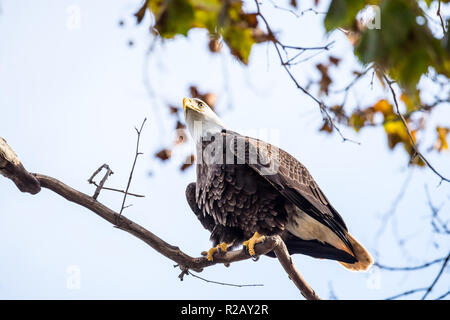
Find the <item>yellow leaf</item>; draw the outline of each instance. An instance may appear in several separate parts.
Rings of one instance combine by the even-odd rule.
[[[440,151],[449,149],[447,140],[447,136],[450,132],[450,128],[439,127],[439,125],[436,129],[438,136],[436,141],[434,145],[434,148],[440,152]]]
[[[398,120],[394,120],[392,121],[388,121],[384,124],[384,128],[388,136],[388,140],[389,146],[392,150],[394,148],[396,144],[400,142],[406,145],[411,145],[411,142],[407,131],[402,121]],[[415,140],[415,131],[411,132],[414,142]]]
[[[360,110],[358,110],[354,112],[348,120],[348,124],[355,129],[356,132],[360,132],[359,131],[365,124],[365,119],[362,114]]]
[[[405,104],[407,112],[410,112],[415,110],[416,109],[416,105],[420,105],[420,97],[419,90],[416,90],[414,93],[410,94],[408,94],[402,93],[400,97],[401,101]]]
[[[393,113],[393,106],[385,99],[381,99],[383,100],[379,100],[373,107],[374,111],[377,112],[381,112],[385,117]]]

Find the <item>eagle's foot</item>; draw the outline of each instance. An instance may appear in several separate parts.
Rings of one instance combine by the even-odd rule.
[[[248,252],[252,257],[255,256],[255,252],[254,248],[257,243],[261,243],[264,241],[265,237],[266,236],[261,235],[257,232],[255,232],[253,236],[248,240],[243,242],[243,246],[247,249]]]
[[[216,252],[221,252],[223,253],[227,252],[228,246],[228,244],[224,242],[221,243],[215,247],[210,248],[208,251],[203,251],[202,254],[206,256],[208,261],[213,261],[213,257]]]

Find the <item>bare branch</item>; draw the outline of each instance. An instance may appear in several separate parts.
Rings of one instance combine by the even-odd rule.
[[[122,214],[123,210],[128,207],[130,207],[125,205],[126,199],[133,175],[138,156],[142,154],[140,151],[139,153],[140,136],[144,126],[147,119],[145,118],[142,123],[140,129],[135,128],[137,135],[136,149],[135,156],[133,163],[132,168],[130,172],[129,179],[125,191],[119,215],[120,214]]]
[[[17,156],[4,139],[0,137],[0,174],[13,181],[19,189],[20,191],[29,193],[33,194],[37,194],[41,189],[39,183],[34,176],[33,176],[26,170]]]
[[[105,184],[108,177],[113,174],[113,172],[107,164],[104,164],[98,168],[91,176],[88,180],[89,184],[93,184],[97,187],[92,198],[97,199],[99,195],[101,190],[104,188],[104,184]],[[94,178],[103,168],[107,171],[101,181],[100,184],[95,183],[93,180]]]
[[[240,287],[252,287],[265,286],[262,284],[233,284],[229,283],[221,282],[210,280],[207,279],[194,274],[191,272],[187,271],[187,274],[192,276],[195,278],[199,279],[208,283],[211,283],[225,286]]]
[[[399,267],[395,267],[383,265],[377,262],[376,261],[373,265],[381,269],[389,271],[411,271],[423,269],[427,268],[433,265],[441,262],[446,260],[448,258],[446,257],[441,257],[443,258],[436,259],[432,261],[425,263],[421,265],[415,266],[409,267],[411,266]]]
[[[302,277],[295,267],[289,254],[286,246],[284,242],[280,239],[281,240],[277,246],[273,250],[275,253],[281,264],[289,276],[289,277],[294,283],[300,291],[304,297],[308,300],[320,300],[319,296],[313,290]]]
[[[303,9],[300,13],[302,16],[304,13],[311,12],[312,12],[316,14],[316,15],[323,14],[321,15],[325,15],[328,13],[326,12],[320,12],[316,10],[313,8],[309,8],[304,10]]]
[[[219,263],[230,263],[245,260],[251,257],[243,250],[233,251],[220,255],[215,256],[214,262],[208,261],[205,257],[193,258],[182,252],[178,247],[171,245],[164,241],[148,230],[117,212],[110,209],[91,197],[68,186],[55,178],[36,173],[34,175],[42,187],[49,189],[68,200],[84,207],[95,213],[112,224],[117,228],[127,232],[135,236],[143,241],[160,253],[180,265],[189,269],[200,272],[204,268]],[[256,248],[257,255],[264,254],[272,250],[279,242],[276,237],[268,237],[267,241],[262,245]]]
[[[309,92],[302,86],[301,86],[297,80],[291,72],[289,68],[289,59],[285,61],[281,53],[279,46],[285,51],[288,49],[293,49],[298,50],[302,53],[306,50],[328,50],[333,43],[332,42],[322,47],[305,47],[286,45],[280,42],[276,37],[264,15],[262,14],[258,0],[255,0],[257,11],[256,15],[260,17],[264,24],[275,48],[281,64],[291,79],[294,83],[296,87],[313,100],[318,104],[321,112],[324,117],[324,121],[328,121],[331,125],[341,137],[344,142],[352,142],[357,144],[361,144],[359,142],[346,138],[342,133],[335,123],[334,119],[331,116],[328,111],[328,107],[321,101]]]
[[[274,8],[291,13],[292,14],[297,18],[299,18],[299,14],[294,10],[293,9],[285,8],[280,6],[275,3],[273,2],[275,1],[270,0],[270,2]]]
[[[391,297],[387,298],[387,300],[392,300],[418,292],[425,292],[421,299],[425,300],[434,288],[437,283],[445,270],[450,259],[450,253],[448,253],[447,256],[442,258],[431,261],[419,266],[411,267],[390,267],[382,265],[378,263],[373,264],[381,269],[384,269],[390,271],[411,271],[415,270],[424,269],[436,264],[442,262],[442,265],[437,274],[431,283],[428,287],[418,288],[410,290],[404,292]],[[441,299],[449,294],[447,293],[443,294],[437,299]]]
[[[345,87],[344,88],[332,91],[332,93],[336,93],[347,92],[365,75],[367,74],[367,72],[371,70],[374,66],[373,64],[372,64],[363,71],[357,74],[353,80]]]
[[[140,198],[144,198],[146,196],[144,195],[139,194],[128,192],[127,192],[124,190],[114,188],[106,187],[105,188],[103,185],[102,190],[115,191],[113,192],[123,193],[123,194],[127,193],[127,195],[136,197]],[[94,185],[97,186],[98,186],[97,183],[93,182]]]
[[[442,266],[432,283],[427,289],[424,295],[423,294],[422,300],[425,300],[426,298],[433,289],[436,284],[439,280],[448,263],[450,258],[450,254],[448,254]]]
[[[440,11],[441,7],[441,0],[439,0],[438,3],[438,8],[436,14],[439,17],[441,25],[443,32],[444,38],[447,32],[444,21],[443,19]]]
[[[401,297],[406,296],[413,294],[417,292],[422,292],[428,289],[426,288],[417,288],[415,289],[409,290],[388,298],[385,300],[394,300]]]
[[[34,185],[34,191],[38,190],[42,187],[53,191],[69,201],[77,204],[86,208],[112,224],[117,228],[127,232],[133,235],[146,243],[158,252],[168,258],[177,263],[182,271],[180,278],[191,270],[201,272],[204,268],[217,264],[223,264],[227,266],[231,263],[246,260],[252,257],[244,250],[235,250],[214,256],[214,260],[210,261],[205,257],[192,257],[188,255],[175,246],[169,244],[148,230],[119,213],[112,210],[88,195],[74,189],[55,178],[37,173],[30,174],[24,169],[16,176],[12,176],[9,170],[6,177],[14,181],[18,180],[17,186],[24,192],[29,192],[30,188],[28,187],[30,176]],[[317,300],[319,298],[300,275],[293,264],[291,258],[283,241],[280,236],[267,236],[264,243],[258,244],[255,248],[255,254],[258,256],[274,251],[278,259],[289,276],[305,298]],[[20,163],[11,148],[0,137],[0,159],[2,166],[1,173],[5,168],[4,164],[8,166],[13,163]],[[135,160],[140,153],[138,150],[139,146],[138,140]],[[145,119],[140,130],[137,130],[138,136],[142,130]]]
[[[375,241],[378,242],[381,238],[382,235],[386,229],[386,227],[391,220],[394,226],[395,214],[398,206],[404,197],[405,193],[407,190],[411,180],[414,171],[410,170],[408,174],[399,191],[397,195],[393,201],[389,210],[380,216],[381,222],[379,227],[375,235]],[[394,233],[398,241],[399,246],[401,246],[401,242],[397,233]]]
[[[435,299],[437,300],[441,300],[448,296],[449,294],[450,296],[450,290],[440,296]]]
[[[432,213],[431,220],[431,224],[433,228],[436,233],[445,234],[450,234],[450,230],[448,226],[447,225],[448,223],[443,221],[439,215],[439,211],[441,210],[442,206],[442,204],[439,208],[435,206],[432,202],[431,196],[428,188],[426,184],[425,187],[425,193],[427,197],[428,204]]]
[[[107,164],[104,164],[98,168],[91,176],[88,180],[88,183],[92,184],[97,187],[93,197],[95,199],[97,199],[98,195],[101,190],[105,190],[112,191],[120,193],[127,193],[123,190],[118,189],[114,188],[106,187],[104,185],[106,181],[106,180],[110,175],[114,173]],[[103,168],[107,168],[107,172],[104,177],[101,181],[99,185],[93,180],[95,177]],[[138,197],[146,197],[143,195],[128,192],[127,194],[131,196]]]
[[[435,174],[441,178],[441,182],[443,181],[450,182],[450,179],[449,179],[445,177],[436,170],[419,150],[414,138],[413,137],[410,129],[405,118],[401,112],[400,113],[399,105],[397,99],[397,97],[392,85],[394,82],[387,77],[383,72],[383,78],[389,87],[392,95],[397,115],[399,116],[407,132],[411,145],[413,148],[417,156],[419,156],[422,160]]]

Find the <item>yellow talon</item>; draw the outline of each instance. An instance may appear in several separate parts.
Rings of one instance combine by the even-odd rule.
[[[213,257],[214,253],[218,251],[218,248],[216,247],[212,247],[214,248],[209,249],[207,253],[207,260],[209,261],[213,261]]]
[[[255,256],[255,252],[254,248],[255,244],[263,242],[263,241],[265,238],[265,236],[261,235],[257,232],[255,232],[253,236],[248,240],[243,242],[244,247],[246,247],[248,251],[251,256]]]
[[[217,246],[210,249],[206,252],[207,260],[209,261],[213,261],[213,255],[217,252],[227,252],[228,244],[224,242],[220,243],[222,244],[217,245]]]
[[[224,242],[223,242],[217,246],[220,250],[220,251],[225,253],[226,251],[227,253],[228,245],[228,244]]]

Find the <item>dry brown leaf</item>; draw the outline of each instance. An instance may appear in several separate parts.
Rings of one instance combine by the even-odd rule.
[[[185,160],[180,168],[181,171],[185,171],[185,170],[193,165],[195,161],[195,156],[192,154],[185,159]]]
[[[319,91],[321,93],[326,93],[324,94],[328,95],[328,88],[332,81],[328,74],[328,66],[320,63],[316,65],[316,68],[320,71],[321,75],[321,78],[319,82],[320,86]]]
[[[341,59],[336,57],[330,56],[329,59],[330,63],[335,64],[333,65],[338,66],[339,63]]]
[[[320,131],[324,131],[330,133],[333,131],[333,127],[330,125],[329,121],[324,121],[322,127],[318,130]]]
[[[169,149],[163,149],[154,155],[156,156],[156,157],[163,161],[170,159],[172,151]]]

